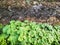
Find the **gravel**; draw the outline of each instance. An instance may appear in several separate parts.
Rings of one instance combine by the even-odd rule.
[[[0,23],[6,24],[4,22],[6,22],[7,21],[9,23],[10,20],[20,20],[20,21],[23,21],[27,19],[28,20],[27,18],[30,18],[30,21],[32,21],[32,19],[34,19],[33,21],[42,22],[43,23],[44,22],[44,23],[50,23],[50,24],[54,24],[60,21],[60,6],[59,5],[54,5],[54,6],[52,6],[50,5],[50,6],[47,5],[47,6],[41,3],[37,5],[34,5],[30,7],[27,7],[27,8],[21,7],[19,10],[18,8],[11,8],[11,11],[8,10],[8,9],[0,8]],[[5,21],[3,21],[4,19]],[[53,21],[51,21],[52,19]],[[43,21],[43,20],[45,20]],[[52,18],[51,17],[52,17]],[[57,20],[58,20],[58,21]],[[55,22],[54,22],[55,21]],[[52,22],[53,22],[53,23]]]

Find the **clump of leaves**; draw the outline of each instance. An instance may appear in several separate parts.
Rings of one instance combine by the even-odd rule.
[[[0,22],[0,30],[3,26]]]
[[[59,45],[59,42],[57,41],[60,41],[60,31],[58,27],[56,26],[54,26],[54,27],[50,25],[45,23],[43,24],[38,24],[35,22],[30,22],[26,20],[24,22],[16,21],[12,20],[11,22],[10,20],[10,24],[5,26],[3,29],[3,34],[5,34],[5,38],[12,44],[10,45],[47,45],[58,44]],[[56,28],[57,28],[57,29],[56,30]],[[54,41],[55,41],[55,42],[54,43]]]
[[[6,37],[2,34],[1,36],[0,34],[0,45],[7,45],[5,38],[3,37]]]
[[[0,22],[0,33],[1,35],[2,31],[3,26]]]

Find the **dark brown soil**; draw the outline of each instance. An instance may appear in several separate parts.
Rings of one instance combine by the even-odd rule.
[[[30,6],[32,7],[28,7],[24,8],[26,7],[16,8],[17,7],[13,8],[9,8],[9,9],[4,8],[0,8],[0,23],[4,24],[4,25],[8,23],[9,23],[10,20],[18,20],[22,21],[26,20],[33,21],[40,23],[44,23],[55,24],[59,24],[60,22],[60,3],[41,3],[41,4]]]

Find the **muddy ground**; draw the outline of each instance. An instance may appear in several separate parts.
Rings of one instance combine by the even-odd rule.
[[[16,8],[18,7],[10,8],[6,9],[8,8],[4,8],[0,7],[0,23],[4,24],[4,25],[8,23],[9,23],[10,20],[18,20],[22,21],[27,20],[36,22],[40,23],[44,23],[55,24],[60,24],[60,2],[58,3],[42,3],[30,6],[31,7],[24,7]]]

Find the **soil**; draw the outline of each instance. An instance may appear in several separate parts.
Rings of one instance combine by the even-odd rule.
[[[6,9],[8,8],[0,8],[0,23],[4,24],[4,25],[9,23],[11,19],[12,20],[18,20],[22,21],[26,20],[33,21],[39,23],[43,23],[56,24],[60,24],[60,2],[58,3],[54,3],[56,2],[52,3],[42,3],[30,6],[31,7],[25,7],[15,8],[17,7],[11,8]]]

